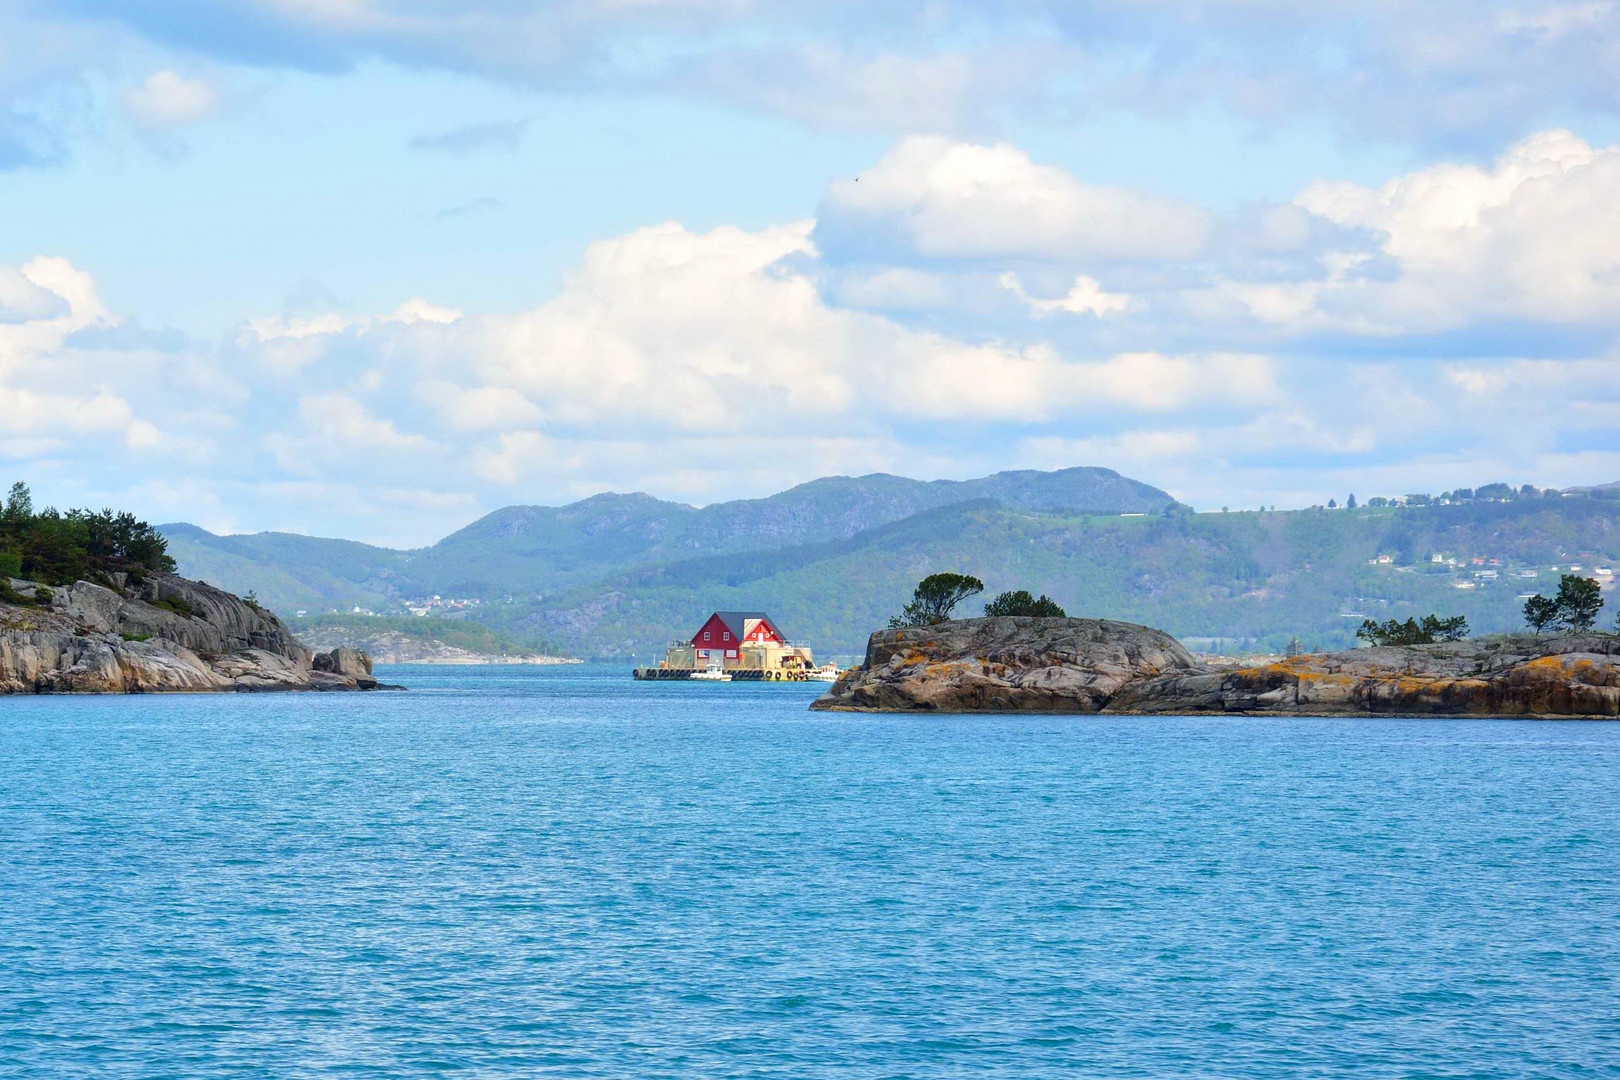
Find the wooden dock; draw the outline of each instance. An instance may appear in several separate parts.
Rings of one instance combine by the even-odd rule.
[[[777,681],[808,682],[808,673],[795,671],[751,669],[728,669],[732,682]],[[687,668],[637,667],[633,670],[634,679],[642,681],[691,680],[697,669]]]

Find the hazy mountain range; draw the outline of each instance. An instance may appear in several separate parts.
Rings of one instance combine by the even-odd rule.
[[[482,601],[453,614],[478,620],[522,645],[597,657],[649,656],[715,608],[766,608],[792,634],[827,652],[850,654],[904,602],[917,578],[941,568],[975,573],[992,592],[1018,587],[1048,593],[1074,613],[1156,624],[1200,645],[1216,638],[1275,648],[1296,633],[1309,644],[1346,645],[1361,618],[1438,612],[1467,614],[1480,631],[1517,625],[1520,592],[1557,583],[1552,567],[1620,562],[1620,501],[1601,488],[1563,497],[1429,507],[1193,514],[1162,491],[1105,469],[1077,468],[1051,472],[1011,472],[966,482],[922,482],[889,475],[823,478],[768,498],[693,507],[639,495],[604,494],[562,507],[514,506],[493,512],[428,548],[406,551],[284,533],[218,536],[184,523],[161,526],[182,573],[257,597],[278,612],[350,610],[400,611],[403,602],[433,595]]]

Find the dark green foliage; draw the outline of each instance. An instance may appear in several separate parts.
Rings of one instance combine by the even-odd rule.
[[[50,508],[34,513],[31,496],[25,484],[13,484],[0,515],[0,576],[13,576],[66,585],[78,580],[103,580],[115,572],[172,571],[176,563],[167,553],[167,541],[149,525],[127,512],[72,510],[64,514]]]
[[[1523,609],[1525,621],[1531,630],[1539,634],[1549,627],[1557,625],[1559,618],[1559,608],[1556,600],[1539,595],[1527,598]]]
[[[3,509],[0,513],[0,518],[9,523],[27,520],[33,516],[31,492],[23,482],[13,482]]]
[[[52,592],[47,588],[39,587],[29,592],[20,591],[12,587],[9,581],[0,577],[0,601],[19,606],[50,607],[54,597]]]
[[[1594,580],[1571,574],[1561,576],[1560,586],[1556,599],[1561,625],[1572,631],[1583,631],[1591,629],[1604,603],[1598,583]]]
[[[1537,634],[1548,628],[1575,632],[1591,630],[1604,603],[1597,581],[1573,574],[1563,574],[1558,592],[1552,599],[1537,595],[1527,599],[1523,609],[1526,622]]]
[[[1066,618],[1065,610],[1043,594],[1037,599],[1027,590],[1015,590],[1002,593],[985,604],[984,615],[993,617],[1008,616],[1051,617]]]
[[[948,572],[929,575],[916,586],[911,603],[907,604],[900,615],[890,618],[890,628],[910,627],[931,625],[948,620],[954,607],[969,596],[982,592],[984,587],[983,582],[976,577]]]
[[[1392,619],[1381,624],[1371,619],[1365,620],[1356,634],[1357,638],[1377,646],[1434,644],[1443,641],[1460,641],[1469,635],[1467,619],[1461,615],[1443,619],[1430,613],[1420,621],[1410,618],[1402,622]]]
[[[144,642],[151,639],[151,635],[142,633],[120,632],[120,636],[124,641],[131,642]]]

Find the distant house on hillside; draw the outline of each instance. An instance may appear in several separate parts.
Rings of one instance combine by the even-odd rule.
[[[661,667],[699,670],[714,667],[730,670],[794,671],[807,670],[814,665],[809,646],[791,643],[767,613],[755,611],[715,611],[687,641],[678,641],[672,644]]]

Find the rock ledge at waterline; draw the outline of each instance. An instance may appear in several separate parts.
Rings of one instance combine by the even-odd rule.
[[[81,581],[66,587],[44,587],[34,582],[10,579],[13,596],[49,596],[49,603],[17,605],[0,600],[0,693],[95,693],[357,690],[383,688],[372,675],[370,658],[361,650],[337,649],[319,654],[303,647],[275,615],[222,590],[168,573],[153,573],[135,581],[119,573],[105,585]]]
[[[870,636],[864,663],[849,670],[811,708],[830,711],[1032,712],[1137,714],[1388,715],[1620,718],[1620,635],[1593,633],[1553,636],[1511,635],[1424,646],[1370,648],[1295,657],[1257,665],[1215,668],[1202,663],[1168,634],[1151,628],[1106,620],[1009,617],[958,620],[927,627],[880,631]]]

